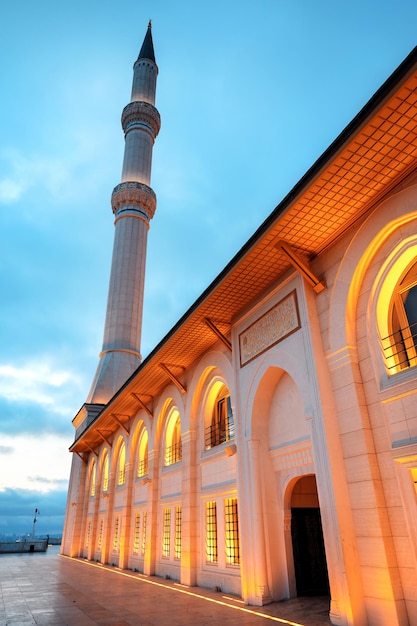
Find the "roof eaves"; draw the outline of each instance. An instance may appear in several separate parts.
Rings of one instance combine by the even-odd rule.
[[[293,202],[300,195],[353,136],[369,118],[399,86],[415,68],[417,61],[417,45],[344,129],[308,170],[259,227],[249,239],[189,308],[142,362],[129,378],[104,407],[80,437],[86,433],[106,410],[111,409],[111,406],[138,375],[145,369],[185,322],[189,318],[193,315],[208,297],[260,239]]]

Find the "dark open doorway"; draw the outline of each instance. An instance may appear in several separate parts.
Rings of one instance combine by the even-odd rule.
[[[298,481],[293,491],[291,513],[291,531],[296,584],[298,596],[316,596],[329,594],[329,583],[320,512],[318,501],[315,477],[311,475],[302,478]]]

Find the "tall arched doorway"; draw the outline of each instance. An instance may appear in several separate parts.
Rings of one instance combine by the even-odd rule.
[[[293,488],[291,499],[291,530],[294,564],[294,569],[297,592],[297,596],[316,596],[329,594],[329,586],[327,568],[316,481],[314,475],[307,475],[298,479]]]

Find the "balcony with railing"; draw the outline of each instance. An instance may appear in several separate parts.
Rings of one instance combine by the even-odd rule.
[[[182,443],[183,442],[179,441],[170,446],[167,446],[165,450],[165,466],[169,466],[177,463],[182,460]]]
[[[226,419],[224,420],[214,422],[205,428],[205,449],[207,450],[230,441],[234,439],[235,435],[234,421],[232,415],[228,415]]]
[[[142,477],[147,476],[148,472],[148,459],[146,458],[139,461],[138,466],[137,477]]]

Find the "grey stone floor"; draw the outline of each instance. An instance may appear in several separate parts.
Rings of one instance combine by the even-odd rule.
[[[185,588],[172,582],[155,577],[145,577],[137,574],[59,556],[59,547],[49,547],[45,554],[0,555],[0,626],[36,624],[46,626],[80,626],[103,625],[124,626],[203,626],[216,623],[234,626],[256,626],[269,623],[298,626],[329,626],[328,610],[329,600],[324,598],[297,598],[283,603],[273,603],[264,607],[248,607],[230,596],[201,588]]]

